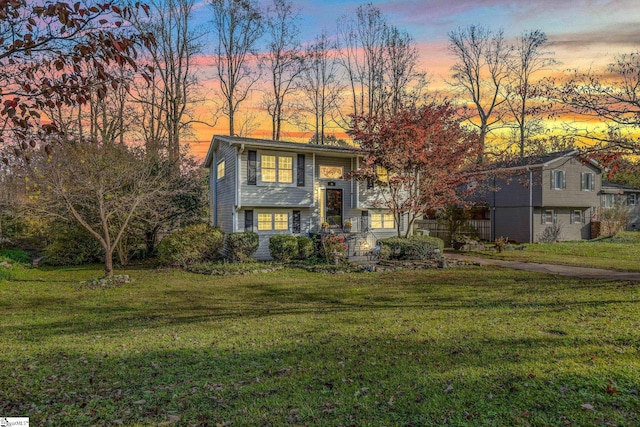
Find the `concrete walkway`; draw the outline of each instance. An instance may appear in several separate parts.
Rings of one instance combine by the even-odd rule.
[[[501,260],[476,257],[458,254],[445,253],[445,258],[451,260],[472,262],[481,265],[493,265],[507,268],[557,275],[593,279],[604,279],[620,281],[640,281],[640,272],[625,272],[613,270],[565,265],[534,263],[530,262]]]

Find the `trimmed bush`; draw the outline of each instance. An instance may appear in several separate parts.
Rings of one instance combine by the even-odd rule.
[[[291,235],[284,234],[273,236],[269,239],[269,249],[271,257],[275,260],[281,262],[287,262],[298,257],[299,252],[298,247],[298,242],[296,237]]]
[[[259,237],[257,233],[251,232],[239,232],[235,233],[226,234],[225,243],[225,257],[232,262],[254,262],[253,256],[257,250],[259,245]]]
[[[91,235],[83,228],[79,226],[56,223],[51,230],[51,243],[46,246],[43,254],[44,258],[43,262],[49,265],[56,266],[77,265],[102,262],[104,259],[104,250],[98,240]]]
[[[313,239],[309,237],[303,236],[297,236],[298,252],[298,259],[307,259],[313,256],[315,251],[315,247]]]
[[[388,254],[389,259],[396,260],[423,260],[436,258],[440,256],[444,248],[444,242],[438,238],[430,236],[412,236],[408,238],[402,238],[394,237],[381,239],[377,242],[381,246],[380,253]]]
[[[207,261],[213,261],[219,259],[221,256],[220,252],[223,245],[223,235],[218,229],[206,224],[197,224],[185,227],[167,236],[161,241],[158,247],[158,259],[160,263],[164,265],[177,266],[184,268],[195,263]]]

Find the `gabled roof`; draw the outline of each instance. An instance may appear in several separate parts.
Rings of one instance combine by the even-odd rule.
[[[638,188],[626,185],[618,184],[611,182],[603,180],[602,185],[602,193],[609,194],[635,193],[640,193],[640,188]]]
[[[588,162],[599,169],[604,170],[605,168],[595,160],[582,156],[579,150],[565,150],[562,151],[539,155],[529,156],[518,158],[508,161],[500,162],[494,165],[494,169],[505,169],[510,170],[525,169],[542,168],[546,167],[560,159],[568,159],[576,157],[580,158],[584,161]]]
[[[240,147],[246,149],[268,149],[301,153],[322,153],[333,154],[342,157],[352,157],[361,153],[360,149],[356,147],[345,147],[291,142],[239,137],[224,136],[216,135],[213,138],[203,164],[204,168],[209,168],[213,160],[213,153],[221,143],[226,143],[232,146]]]

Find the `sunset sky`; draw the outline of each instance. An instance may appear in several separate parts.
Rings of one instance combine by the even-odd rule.
[[[553,51],[559,63],[551,73],[576,68],[585,71],[590,68],[601,69],[612,60],[615,54],[626,53],[640,49],[640,3],[636,0],[601,0],[579,1],[535,0],[517,1],[495,0],[399,0],[395,1],[371,1],[382,11],[388,22],[409,32],[415,38],[420,50],[423,69],[432,76],[430,89],[446,89],[445,80],[453,61],[447,50],[447,34],[450,30],[473,24],[486,26],[492,29],[504,29],[506,37],[512,38],[527,30],[540,29],[546,33],[549,39],[549,50]],[[330,35],[335,33],[337,18],[346,14],[352,14],[356,7],[364,2],[337,0],[300,0],[295,2],[300,8],[302,40],[309,41],[324,28]],[[196,129],[196,141],[192,141],[192,151],[200,158],[207,148],[213,134],[227,132],[225,118],[221,118],[215,129],[200,127]],[[198,24],[205,28],[210,26],[210,11],[206,0],[198,3]],[[203,67],[200,77],[205,86],[212,89],[217,87],[213,68]],[[257,120],[261,125],[255,136],[268,137],[270,124],[266,116]],[[204,56],[199,62],[206,64],[208,59]],[[245,108],[257,108],[248,103]],[[270,3],[262,0],[263,5]]]

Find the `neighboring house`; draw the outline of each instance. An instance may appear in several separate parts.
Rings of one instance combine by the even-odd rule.
[[[505,175],[501,178],[494,178],[491,186],[495,191],[487,191],[479,197],[478,201],[485,203],[489,211],[488,216],[491,229],[491,241],[502,236],[516,242],[537,242],[544,240],[544,236],[555,235],[558,240],[578,240],[591,238],[591,221],[597,214],[600,203],[600,194],[602,183],[602,168],[597,162],[580,156],[579,151],[566,151],[546,155],[521,158],[511,164],[504,164],[499,168]]]
[[[603,211],[612,208],[617,205],[626,206],[629,211],[628,223],[626,225],[626,230],[636,231],[640,231],[640,189],[628,186],[617,184],[611,182],[603,181],[601,192],[601,201],[600,206]]]
[[[361,254],[374,245],[377,239],[396,235],[396,225],[392,214],[375,201],[379,192],[366,183],[346,178],[351,171],[358,167],[362,154],[355,148],[296,143],[214,135],[203,165],[209,169],[210,222],[226,233],[252,231],[258,233],[261,242],[255,258],[262,259],[270,258],[268,246],[269,237],[278,234],[309,235],[320,231],[322,223],[329,223],[329,232],[342,234],[347,221],[352,223],[351,233],[344,233],[348,239],[350,255]]]

